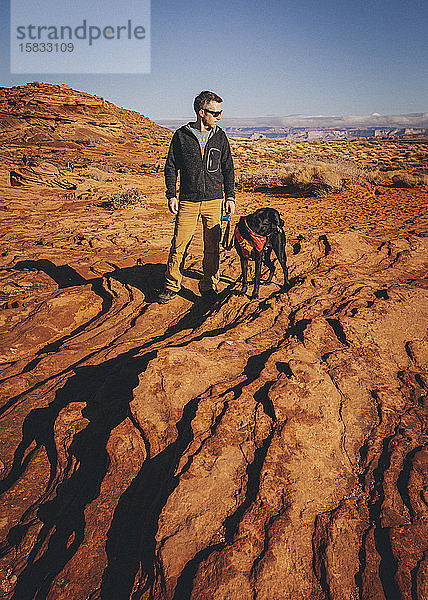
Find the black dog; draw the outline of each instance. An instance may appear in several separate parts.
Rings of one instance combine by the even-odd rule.
[[[247,279],[248,259],[255,260],[255,274],[252,298],[258,297],[261,280],[261,271],[262,263],[266,264],[270,270],[266,285],[271,283],[275,270],[275,266],[270,257],[272,249],[276,255],[282,267],[284,276],[283,289],[289,285],[285,248],[286,238],[282,228],[284,223],[277,210],[270,208],[261,208],[254,213],[240,219],[236,227],[234,237],[234,245],[240,257],[242,270],[242,289],[238,294],[243,295],[247,292],[248,284]]]

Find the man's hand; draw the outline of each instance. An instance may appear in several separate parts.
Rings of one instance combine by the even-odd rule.
[[[171,213],[175,215],[177,215],[178,211],[178,199],[175,197],[168,199],[168,207]]]
[[[225,211],[226,215],[233,215],[235,211],[235,202],[233,198],[227,198],[225,204]]]

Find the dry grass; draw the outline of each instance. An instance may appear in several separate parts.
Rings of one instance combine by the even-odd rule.
[[[287,171],[283,166],[266,166],[268,167],[247,168],[237,175],[235,181],[237,189],[253,189],[259,187],[270,187],[281,184],[282,178],[286,175]]]
[[[95,147],[96,145],[101,143],[101,141],[99,138],[95,138],[87,137],[88,138],[79,139],[75,139],[73,140],[75,143],[84,145],[90,147]]]
[[[294,171],[283,178],[282,183],[293,191],[300,194],[320,197],[333,192],[338,192],[344,187],[346,180],[343,173],[332,165],[321,163],[312,166],[306,165],[299,167]]]
[[[339,192],[350,184],[360,183],[367,180],[368,173],[366,169],[360,167],[356,164],[352,162],[343,160],[321,160],[317,157],[308,156],[303,160],[287,164],[285,172],[280,179],[280,184],[290,189],[291,192],[303,195],[308,195],[321,197],[331,193]]]
[[[98,163],[96,166],[94,165],[95,168],[102,171],[106,172],[110,172],[114,171],[114,168],[106,163]]]
[[[387,172],[360,166],[355,162],[342,159],[321,159],[319,155],[313,154],[292,162],[281,163],[276,165],[272,163],[265,167],[245,168],[237,178],[237,189],[253,189],[280,186],[287,188],[290,193],[307,196],[321,197],[333,193],[337,193],[353,184],[371,183],[373,185],[379,185],[397,187],[413,187],[428,184],[428,175],[419,173],[414,174],[404,171],[391,171]]]
[[[367,178],[370,183],[374,185],[387,186],[402,188],[408,188],[428,185],[428,175],[423,173],[410,173],[406,171],[398,170],[400,171],[393,171],[383,172],[378,170],[374,170],[369,173]]]
[[[89,178],[99,182],[104,183],[108,180],[108,176],[106,172],[99,167],[92,167],[88,169],[88,170],[84,175]]]
[[[98,203],[97,205],[110,210],[119,210],[124,208],[133,207],[141,207],[145,205],[146,196],[141,193],[140,191],[134,188],[122,192],[118,192],[110,196],[105,200]]]
[[[428,185],[428,175],[420,173],[415,174],[409,173],[405,171],[396,172],[390,173],[392,185],[395,187],[407,188],[420,186],[423,185]]]

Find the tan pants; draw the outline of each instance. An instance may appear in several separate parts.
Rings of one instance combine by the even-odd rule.
[[[203,278],[199,284],[200,291],[206,291],[215,288],[219,280],[219,245],[221,237],[221,221],[222,199],[217,199],[198,202],[180,201],[175,224],[175,229],[165,275],[165,288],[175,292],[180,290],[182,276],[181,267],[185,253],[193,237],[199,217],[202,217],[204,246],[203,269]]]

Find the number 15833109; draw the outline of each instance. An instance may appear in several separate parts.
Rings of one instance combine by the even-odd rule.
[[[30,42],[24,43],[20,43],[19,46],[21,52],[43,52],[74,52],[74,45],[72,42],[66,43],[60,43]]]

